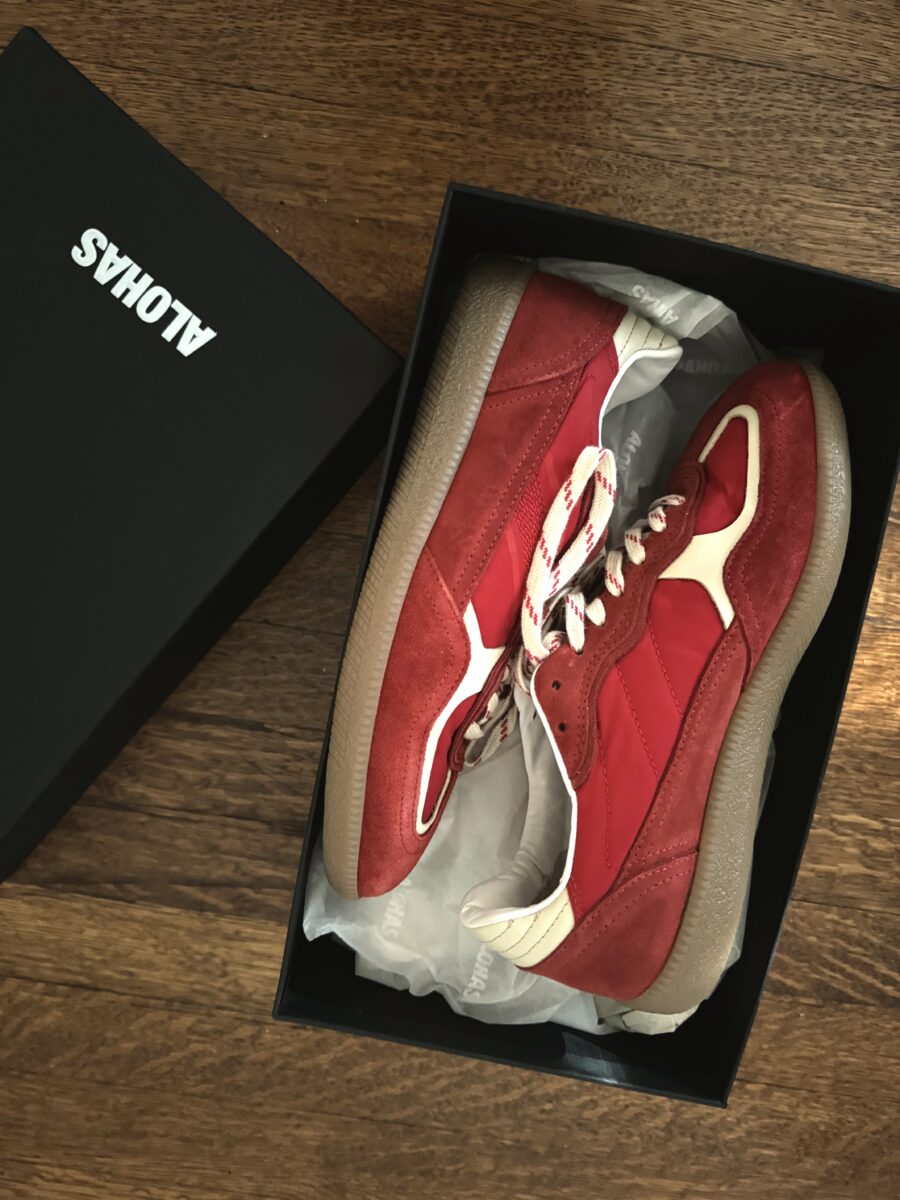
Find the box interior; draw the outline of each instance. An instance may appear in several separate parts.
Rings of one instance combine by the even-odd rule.
[[[900,409],[895,394],[895,358],[890,330],[900,317],[900,291],[664,231],[470,188],[451,187],[439,228],[399,402],[366,557],[401,460],[436,343],[462,271],[473,256],[485,252],[529,256],[561,256],[629,264],[721,297],[768,348],[806,347],[824,350],[823,368],[837,388],[845,408],[851,452],[853,505],[846,560],[832,604],[786,695],[776,736],[775,772],[758,831],[743,954],[711,997],[676,1033],[654,1037],[631,1034],[591,1037],[553,1024],[500,1028],[457,1015],[438,997],[414,998],[354,976],[352,953],[327,937],[310,943],[302,936],[302,906],[310,851],[320,834],[326,741],[315,789],[275,1016],[712,1104],[724,1104],[754,1015],[799,863],[850,671],[895,484],[900,443]]]

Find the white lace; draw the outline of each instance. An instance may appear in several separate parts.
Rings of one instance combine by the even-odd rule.
[[[542,631],[564,590],[593,558],[602,544],[615,499],[615,461],[611,452],[590,445],[581,452],[570,474],[548,510],[527,578],[521,616],[523,646],[507,668],[497,689],[490,698],[482,716],[468,726],[463,735],[468,744],[465,756],[466,766],[475,766],[493,753],[515,728],[517,710],[513,700],[513,683],[527,689],[527,677],[537,664],[561,639],[561,633],[547,634],[546,647]],[[590,508],[585,521],[565,552],[559,554],[572,511],[592,482],[593,492]]]
[[[616,496],[616,469],[614,457],[610,450],[588,447],[582,451],[571,473],[549,509],[527,578],[521,616],[522,647],[514,669],[515,681],[524,688],[537,665],[561,643],[562,633],[549,627],[549,618],[561,599],[565,596],[567,612],[569,597],[584,595],[571,587],[601,550]],[[593,492],[590,509],[583,525],[567,549],[562,553],[562,545],[572,510],[592,482]]]
[[[583,450],[547,514],[527,578],[521,616],[522,645],[487,704],[484,714],[466,728],[466,766],[474,766],[490,756],[515,728],[517,711],[513,698],[514,683],[527,691],[530,678],[539,664],[567,640],[579,654],[584,648],[586,620],[599,627],[606,622],[606,609],[599,594],[587,602],[586,595],[603,586],[612,596],[622,596],[625,586],[624,561],[640,566],[647,557],[643,542],[648,534],[662,532],[667,528],[666,508],[684,504],[684,496],[669,493],[653,502],[646,517],[627,529],[623,547],[606,552],[603,541],[616,497],[616,471],[614,455],[608,450],[590,446]],[[566,551],[561,550],[571,513],[592,482],[593,494],[588,515]],[[564,629],[555,627],[557,612],[562,603],[564,612]]]
[[[667,526],[665,508],[684,504],[684,496],[669,494],[655,500],[648,511],[647,518],[637,522],[626,531],[623,548],[614,549],[604,556],[603,582],[607,591],[614,596],[622,596],[625,586],[623,567],[626,558],[635,565],[640,565],[645,561],[646,551],[643,544],[646,534],[663,532]],[[585,637],[585,618],[596,626],[602,626],[606,620],[606,612],[602,598],[598,595],[587,604],[583,590],[573,589],[565,595],[565,636],[577,654],[583,650]]]

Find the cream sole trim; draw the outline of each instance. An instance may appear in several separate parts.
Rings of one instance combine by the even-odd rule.
[[[575,926],[574,913],[567,891],[563,891],[548,904],[525,916],[519,916],[510,920],[482,925],[466,924],[469,928],[493,950],[509,959],[520,968],[528,968],[536,965],[551,954],[571,933]]]

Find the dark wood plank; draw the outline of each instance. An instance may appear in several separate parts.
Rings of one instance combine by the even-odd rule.
[[[880,629],[900,629],[900,551],[900,487],[895,494],[877,573],[874,581],[867,613],[866,636],[877,637],[873,627]]]
[[[118,63],[134,58],[135,45],[148,69],[273,88],[304,89],[308,72],[334,101],[342,94],[326,76],[327,63],[357,66],[358,86],[371,84],[379,69],[386,74],[398,70],[394,60],[418,50],[418,61],[407,64],[432,82],[456,67],[454,61],[434,57],[438,46],[453,46],[461,57],[471,57],[470,72],[488,74],[494,65],[487,55],[517,44],[524,55],[536,53],[533,43],[566,41],[566,47],[612,55],[618,42],[626,52],[652,56],[669,50],[671,55],[734,62],[738,68],[775,66],[796,77],[826,78],[878,88],[898,87],[897,55],[900,50],[895,7],[890,0],[801,6],[787,14],[778,0],[762,0],[752,11],[752,37],[734,6],[701,0],[676,21],[664,0],[623,0],[593,4],[559,5],[550,0],[434,0],[411,7],[395,0],[379,6],[378,15],[362,10],[350,0],[312,0],[299,10],[265,0],[255,6],[252,21],[235,4],[217,3],[208,22],[199,21],[192,3],[155,4],[150,0],[138,0],[125,9],[96,0],[83,0],[75,10],[47,0],[33,0],[28,5],[12,3],[13,18],[27,8],[33,23],[52,23],[67,53]],[[536,81],[553,83],[553,71],[535,72]],[[320,60],[311,50],[323,44],[331,51]],[[160,15],[165,14],[166,39],[159,39]]]
[[[679,51],[687,47],[696,54],[784,67],[798,75],[811,74],[896,87],[898,83],[897,58],[900,48],[895,5],[889,0],[843,6],[819,3],[793,7],[788,14],[780,0],[761,0],[752,11],[752,38],[745,23],[736,19],[735,7],[712,0],[700,0],[673,19],[671,7],[663,0],[631,0],[614,4],[563,6],[531,0],[503,0],[499,6],[489,0],[483,6],[490,11],[510,9],[536,36],[548,20],[574,34],[588,32],[640,46],[650,44]]]
[[[81,800],[78,807],[100,805],[111,810],[109,820],[114,823],[116,812],[129,809],[170,818],[182,814],[209,816],[212,824],[226,817],[263,824],[293,839],[303,830],[321,745],[320,733],[303,734],[262,728],[255,722],[240,723],[225,717],[164,709],[148,722]]]
[[[291,883],[297,867],[299,840],[308,804],[297,804],[293,839],[285,827],[273,827],[256,821],[174,811],[153,813],[81,803],[72,810],[16,874],[18,883],[37,886],[55,894],[74,894],[121,901],[158,904],[168,908],[286,922],[290,906]]]
[[[247,37],[247,24],[233,13],[213,39],[193,14],[173,12],[164,42],[147,35],[139,70],[154,76],[169,75],[180,84],[213,83],[354,110],[374,107],[379,119],[398,117],[438,128],[460,125],[483,131],[488,146],[516,136],[547,144],[565,130],[568,142],[595,150],[635,154],[669,162],[711,165],[753,178],[777,176],[783,182],[831,188],[877,201],[897,183],[889,159],[879,160],[870,153],[895,99],[889,90],[882,104],[872,104],[873,87],[864,79],[847,80],[694,52],[683,41],[678,51],[649,42],[607,41],[600,23],[542,21],[538,38],[532,22],[521,22],[512,7],[501,18],[482,6],[460,6],[440,0],[420,0],[412,20],[408,4],[386,2],[373,9],[345,3],[293,8],[287,23],[273,4],[254,22],[256,37]],[[122,34],[150,33],[158,21],[154,4],[134,13],[97,2],[80,6],[76,18],[64,32],[63,51],[93,68],[123,61]],[[332,52],[298,59],[296,46],[328,38]],[[435,71],[434,49],[452,38],[458,53]],[[283,22],[291,36],[279,41],[271,32]],[[709,93],[720,97],[717,106],[707,103]],[[335,96],[335,74],[341,78],[340,94]]]
[[[181,1004],[176,1011],[166,1001],[76,986],[7,979],[0,981],[0,993],[9,1036],[0,1043],[0,1070],[6,1073],[110,1085],[127,1078],[130,1087],[151,1094],[176,1088],[200,1101],[224,1092],[237,1103],[256,1103],[268,1098],[274,1110],[301,1110],[312,1104],[321,1113],[344,1111],[347,1094],[371,1092],[379,1079],[394,1072],[396,1049],[391,1045],[269,1024],[262,1014],[225,1013]],[[898,1065],[900,1014],[874,1006],[840,1003],[817,1004],[766,995],[741,1071],[744,1081],[849,1098],[890,1092]],[[479,1069],[459,1058],[410,1051],[402,1104],[392,1094],[390,1111],[399,1121],[412,1119],[417,1098],[430,1119],[460,1131],[486,1121],[503,1122],[501,1095],[516,1080],[506,1123],[510,1136],[515,1135],[516,1109],[539,1104],[542,1090],[561,1091],[544,1115],[545,1122],[560,1135],[590,1112],[584,1089],[550,1079],[501,1070],[468,1095]],[[460,1095],[461,1103],[439,1103],[440,1088]],[[308,1079],[297,1069],[305,1063]]]
[[[0,942],[0,977],[23,978],[150,997],[182,1004],[247,1012],[269,1017],[276,986],[284,931],[283,921],[269,921],[169,908],[151,902],[135,905],[68,892],[58,893],[12,882],[4,885],[2,938]]]
[[[881,616],[866,622],[851,677],[840,723],[795,891],[797,898],[900,912],[900,705],[897,693],[897,664],[900,660],[900,604],[897,592],[890,593],[891,566],[900,560],[900,528],[890,527],[873,599]]]
[[[365,1103],[365,1077],[343,1091],[333,1113],[310,1097],[283,1108],[278,1093],[235,1096],[226,1089],[209,1089],[215,1102],[204,1104],[181,1090],[177,1058],[171,1061],[165,1107],[159,1106],[156,1090],[138,1086],[119,1073],[111,1084],[62,1079],[52,1098],[60,1166],[96,1171],[101,1150],[91,1133],[99,1124],[120,1154],[109,1157],[99,1179],[135,1185],[139,1171],[150,1186],[165,1186],[177,1170],[183,1186],[209,1187],[213,1169],[226,1155],[231,1167],[214,1180],[226,1196],[252,1196],[260,1178],[266,1180],[266,1195],[335,1195],[384,1196],[386,1180],[392,1196],[420,1196],[423,1188],[439,1189],[441,1195],[464,1196],[483,1185],[491,1163],[503,1162],[504,1170],[490,1172],[491,1192],[502,1197],[562,1197],[588,1194],[602,1176],[604,1196],[704,1196],[724,1187],[733,1196],[852,1195],[861,1183],[886,1195],[897,1161],[889,1140],[893,1121],[877,1097],[858,1098],[840,1109],[812,1093],[798,1107],[795,1093],[758,1084],[742,1085],[740,1113],[684,1109],[658,1099],[603,1092],[566,1080],[548,1080],[493,1066],[474,1073],[471,1064],[450,1068],[470,1101],[429,1084],[424,1051],[404,1051],[404,1075],[392,1070],[389,1082],[369,1070],[368,1079],[407,1115],[374,1122]],[[28,1163],[44,1156],[41,1116],[48,1102],[41,1078],[12,1074],[0,1099],[3,1125],[16,1140],[16,1160]],[[613,1113],[617,1123],[615,1155],[604,1137],[603,1119]],[[883,1138],[884,1155],[866,1155],[863,1140],[874,1134]],[[773,1136],[785,1119],[794,1127],[796,1144]],[[421,1098],[434,1097],[424,1116],[409,1092],[411,1082]],[[566,1151],[580,1134],[581,1150],[574,1156]],[[314,1063],[326,1076],[330,1063],[324,1056]],[[292,1153],[285,1157],[282,1146],[289,1130]],[[239,1128],[240,1154],[234,1155],[234,1129]],[[634,1180],[634,1163],[642,1163],[641,1180]]]
[[[231,628],[186,681],[173,694],[168,703],[169,710],[199,714],[214,714],[246,727],[261,727],[271,730],[322,734],[329,709],[343,641],[343,632],[323,633],[241,620]]]
[[[789,906],[778,952],[774,960],[767,984],[768,994],[803,1002],[813,997],[819,1003],[866,1004],[890,1008],[900,1003],[900,915],[806,902],[796,900]]]

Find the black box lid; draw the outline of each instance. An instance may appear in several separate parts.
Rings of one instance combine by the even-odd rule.
[[[32,32],[25,29],[0,56],[0,415],[0,555],[4,578],[0,640],[0,879],[8,872],[84,788],[317,523],[374,453],[386,432],[399,359],[330,295]]]

